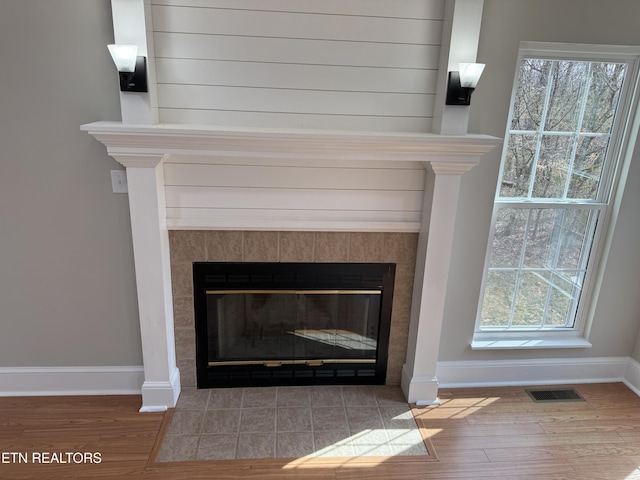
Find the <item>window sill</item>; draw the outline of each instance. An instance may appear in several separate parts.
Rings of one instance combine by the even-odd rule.
[[[495,335],[488,336],[483,334],[479,335],[477,333],[471,344],[471,350],[494,350],[537,349],[583,348],[591,348],[592,344],[583,337],[572,336],[563,338],[556,336],[552,338],[522,338],[518,339],[514,338],[506,338],[503,336],[497,339]]]

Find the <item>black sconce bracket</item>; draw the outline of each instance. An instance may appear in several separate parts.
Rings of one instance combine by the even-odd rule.
[[[124,92],[148,92],[147,81],[146,57],[142,56],[137,56],[135,70],[134,72],[119,72],[120,90]]]
[[[471,95],[475,89],[461,86],[459,71],[454,71],[449,72],[446,101],[446,105],[470,106]]]

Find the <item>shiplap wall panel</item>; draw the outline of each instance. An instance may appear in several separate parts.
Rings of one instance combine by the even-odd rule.
[[[249,127],[292,128],[365,131],[431,132],[432,117],[405,117],[332,115],[296,114],[209,110],[159,109],[163,123],[176,124],[225,125]]]
[[[262,10],[247,10],[181,7],[155,5],[152,11],[154,31],[206,34],[211,35],[232,35],[302,39],[344,40],[349,41],[385,43],[422,44],[436,45],[440,43],[442,22],[437,20],[379,17],[353,15],[313,14],[301,12],[278,12]],[[295,1],[291,1],[293,11],[295,8]]]
[[[418,69],[437,70],[440,49],[439,45],[395,44],[278,38],[248,37],[154,32],[155,58],[224,60],[238,62],[256,62],[311,65],[376,67],[395,69]],[[399,75],[405,72],[400,70]]]
[[[444,0],[346,0],[321,2],[304,0],[153,0],[152,7],[160,121],[166,123],[198,123],[263,127],[322,128],[358,130],[429,131],[432,117]]]
[[[420,226],[426,172],[422,164],[416,162],[366,161],[356,160],[347,162],[301,159],[271,159],[244,157],[206,156],[172,156],[163,164],[168,226],[173,229],[192,224],[204,228],[257,228],[256,221],[264,228],[332,230],[417,231]]]
[[[386,212],[309,210],[301,211],[281,210],[235,209],[210,209],[206,208],[194,209],[166,208],[168,228],[172,229],[265,230],[334,231],[368,231],[377,232],[381,231],[416,232],[420,231],[421,212]]]
[[[158,95],[164,99],[160,106],[166,108],[211,109],[286,113],[304,113],[334,115],[360,115],[414,117],[420,117],[425,105],[432,108],[435,95],[421,94],[411,94],[356,92],[288,90],[274,89],[270,90],[269,95],[264,95],[264,90],[258,88],[226,87],[195,85],[176,85],[160,84],[158,88]]]
[[[232,206],[239,209],[294,210],[305,211],[309,210],[370,211],[418,211],[422,208],[423,192],[388,190],[340,190],[281,188],[277,189],[261,188],[258,193],[255,188],[217,187],[165,186],[166,206],[180,208],[228,208]]]
[[[334,169],[319,167],[296,167],[221,165],[192,164],[188,165],[168,164],[164,166],[165,185],[178,186],[197,186],[267,188],[291,188],[320,189],[382,190],[424,191],[424,179],[413,170],[367,169],[346,168]]]
[[[397,0],[393,1],[383,0],[296,0],[295,9],[299,12],[350,15],[362,15],[364,11],[368,16],[375,16],[403,18],[440,19],[443,17],[444,3],[439,0]],[[292,5],[290,0],[245,0],[241,1],[235,0],[152,0],[153,4],[159,5],[188,6],[194,7],[282,11],[286,12],[291,11]]]
[[[223,221],[240,219],[245,220],[251,220],[280,221],[283,230],[290,230],[292,225],[285,222],[304,220],[310,226],[309,230],[315,230],[313,223],[321,221],[323,226],[347,221],[359,224],[368,224],[371,231],[388,231],[383,228],[379,228],[375,225],[383,223],[388,226],[399,225],[400,227],[392,227],[391,232],[403,229],[408,225],[413,225],[416,232],[420,229],[421,211],[394,211],[336,210],[324,210],[320,209],[310,210],[280,210],[229,208],[190,208],[168,207],[167,212],[167,218],[171,220],[172,226],[183,225],[193,225],[192,220],[204,220],[211,226],[216,228],[222,225],[211,224],[217,220]],[[240,227],[249,230],[259,226],[248,222]],[[273,231],[278,229],[272,226]]]
[[[385,69],[365,67],[287,64],[279,64],[258,62],[244,63],[224,61],[187,59],[173,59],[159,58],[156,62],[156,74],[158,83],[247,87],[307,90],[409,93],[423,94],[435,91],[437,72],[433,70],[405,69],[400,75],[396,69]]]
[[[424,167],[421,162],[413,161],[397,161],[348,159],[321,159],[321,164],[317,165],[311,162],[309,158],[300,158],[290,157],[277,159],[256,157],[243,153],[240,162],[237,156],[220,154],[214,156],[189,154],[173,154],[163,163],[166,175],[175,172],[179,165],[203,164],[208,165],[240,165],[244,167],[265,166],[270,167],[319,168],[334,169],[338,172],[342,169],[356,169],[361,172],[370,169],[378,170],[382,169],[389,170],[413,170],[412,174],[424,178]],[[171,168],[171,173],[167,170]]]

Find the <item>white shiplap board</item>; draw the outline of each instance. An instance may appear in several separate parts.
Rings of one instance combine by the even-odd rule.
[[[166,99],[161,105],[169,108],[212,109],[305,114],[344,115],[419,117],[424,106],[433,107],[434,95],[423,94],[417,95],[392,93],[348,92],[304,90],[270,89],[267,96],[263,88],[226,87],[195,85],[158,85],[158,94]]]
[[[289,160],[273,160],[245,158],[241,160],[221,157],[172,157],[164,165],[165,189],[168,227],[179,228],[189,225],[204,228],[253,228],[326,230],[415,231],[419,230],[424,191],[425,171],[420,163],[369,162],[329,163]]]
[[[399,69],[437,70],[440,47],[436,45],[374,43],[331,40],[273,38],[191,34],[168,32],[154,32],[155,58],[184,59],[204,59],[240,62],[264,62],[274,64],[287,64],[372,67]]]
[[[159,109],[161,122],[263,127],[322,128],[357,130],[428,131],[431,125],[444,0],[348,0],[322,2],[303,0],[153,0],[152,5]]]
[[[386,116],[327,115],[300,114],[261,112],[253,112],[209,110],[163,109],[163,123],[172,124],[225,125],[249,127],[279,126],[309,129],[336,130],[372,131],[390,131],[390,117]],[[432,125],[432,117],[392,117],[394,131],[409,132],[430,132]]]
[[[444,2],[429,0],[397,0],[393,1],[383,0],[295,0],[295,8],[297,12],[348,15],[363,15],[384,17],[434,19],[441,19],[443,15]],[[246,0],[242,1],[234,0],[151,0],[154,5],[203,7],[208,8],[262,10],[291,12],[292,4],[291,0]]]
[[[403,69],[402,75],[398,75],[397,69],[365,67],[249,62],[238,62],[198,59],[186,59],[160,58],[156,60],[156,80],[162,84],[227,86],[303,90],[315,90],[326,91],[422,94],[435,91],[437,72],[433,70],[421,69]]]
[[[153,10],[153,19],[154,31],[204,34],[286,38],[293,39],[316,39],[382,43],[425,44],[436,45],[440,43],[442,22],[438,20],[375,17],[362,15],[344,15],[295,12],[295,0],[291,0],[291,12],[277,12],[262,10],[250,10],[182,7],[178,6],[156,6]]]

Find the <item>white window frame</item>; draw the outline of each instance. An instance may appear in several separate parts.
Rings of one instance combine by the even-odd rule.
[[[640,94],[640,47],[550,43],[536,42],[521,42],[517,59],[503,150],[508,148],[507,142],[521,61],[525,58],[626,63],[627,71],[619,102],[608,150],[611,160],[607,160],[601,181],[609,191],[608,198],[603,198],[594,203],[603,205],[597,225],[581,296],[575,316],[574,326],[570,328],[547,330],[541,329],[519,330],[481,329],[483,302],[487,280],[498,209],[494,204],[475,325],[471,349],[587,348],[592,346],[588,340],[607,259],[622,197],[627,173],[637,138],[640,122],[639,98]],[[495,199],[499,198],[504,156],[503,151]],[[534,207],[545,202],[527,202],[527,206]]]

